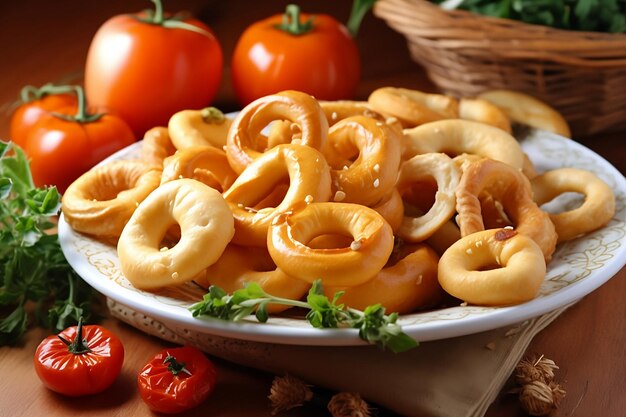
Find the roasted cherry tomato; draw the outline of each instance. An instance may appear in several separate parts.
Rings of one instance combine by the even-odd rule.
[[[41,342],[36,351],[34,359],[35,370],[45,386],[54,391],[69,396],[81,396],[99,393],[110,387],[119,374],[124,360],[124,348],[118,337],[103,327],[96,325],[82,325],[82,318],[77,326],[69,327],[57,335],[47,337]]]
[[[21,103],[12,114],[10,122],[10,139],[15,143],[21,147],[25,146],[27,134],[30,130],[43,116],[48,114],[53,111],[59,111],[60,108],[66,108],[72,113],[76,113],[77,99],[73,92],[67,88],[69,86],[56,86],[48,84],[38,88],[31,86],[25,86],[21,92]]]
[[[158,125],[167,125],[170,116],[183,109],[205,108],[215,97],[221,80],[223,61],[221,46],[210,28],[198,20],[164,15],[160,0],[152,0],[157,9],[150,13],[118,15],[105,22],[97,32],[89,48],[85,72],[85,89],[90,102],[94,106],[115,112],[128,122],[137,137],[142,137],[147,130]]]
[[[140,372],[138,378],[138,385],[140,394],[143,400],[152,410],[163,413],[174,414],[193,408],[205,401],[216,385],[216,370],[211,361],[199,350],[189,346],[166,349],[160,352],[149,361]]]
[[[70,115],[73,108],[60,108],[49,114],[42,116],[38,122],[29,130],[23,148],[30,161],[31,172],[35,185],[39,186],[50,185],[55,185],[61,193],[78,177],[109,155],[135,142],[135,136],[126,122],[119,117],[111,114],[88,114],[82,88],[75,87],[79,100],[78,110],[74,109],[75,115]]]
[[[241,104],[245,105],[260,97],[289,89],[302,91],[312,95],[321,100],[349,99],[354,96],[360,75],[360,58],[357,46],[346,27],[329,15],[319,14],[315,15],[301,14],[297,5],[289,5],[284,15],[279,14],[252,24],[243,32],[234,50],[231,67],[234,89]]]

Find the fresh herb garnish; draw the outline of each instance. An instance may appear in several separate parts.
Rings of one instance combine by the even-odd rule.
[[[194,317],[201,316],[207,316],[232,321],[238,321],[254,313],[258,321],[263,323],[268,320],[267,305],[271,303],[303,308],[308,310],[306,318],[313,327],[320,328],[358,328],[360,338],[369,343],[378,345],[383,349],[387,348],[396,353],[405,351],[418,346],[417,342],[402,331],[401,326],[396,322],[398,317],[397,312],[386,316],[384,307],[379,304],[369,306],[363,312],[337,303],[344,292],[337,292],[331,300],[324,295],[321,281],[317,280],[313,284],[305,301],[293,300],[274,296],[267,293],[256,283],[248,283],[245,288],[236,291],[229,295],[222,288],[211,286],[201,302],[192,305],[189,309]]]
[[[16,343],[28,328],[30,316],[26,307],[33,304],[35,321],[40,325],[60,331],[71,325],[76,324],[81,316],[89,319],[91,303],[96,293],[70,267],[61,250],[57,236],[53,231],[55,227],[54,217],[58,214],[62,198],[55,187],[38,188],[34,186],[26,155],[17,145],[0,141],[0,346]]]

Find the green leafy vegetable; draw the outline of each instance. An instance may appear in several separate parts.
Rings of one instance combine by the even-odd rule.
[[[222,288],[211,286],[201,302],[196,303],[189,308],[193,316],[208,316],[224,320],[238,321],[254,313],[259,323],[268,321],[267,305],[271,303],[303,308],[309,310],[305,317],[313,327],[320,328],[358,328],[360,338],[369,343],[375,344],[383,348],[388,348],[394,352],[402,352],[416,347],[418,343],[403,332],[400,325],[396,323],[398,316],[396,312],[386,316],[384,307],[378,304],[367,307],[364,311],[348,308],[338,302],[343,292],[336,293],[331,301],[323,293],[321,281],[317,280],[313,284],[308,294],[306,301],[292,300],[274,296],[267,293],[256,283],[248,283],[245,288],[236,291],[229,295]]]
[[[482,15],[517,20],[527,23],[542,25],[562,29],[617,33],[626,33],[626,0],[462,0],[457,8],[471,11]],[[436,3],[450,3],[450,0],[435,0]]]
[[[34,305],[34,316],[38,324],[57,330],[62,330],[72,324],[76,324],[81,316],[89,317],[91,304],[96,293],[72,269],[64,258],[56,234],[52,233],[55,226],[53,219],[58,213],[62,199],[55,187],[36,188],[33,183],[26,155],[17,145],[0,141],[0,345],[12,344],[18,341],[28,328],[30,316],[27,311],[27,305]]]

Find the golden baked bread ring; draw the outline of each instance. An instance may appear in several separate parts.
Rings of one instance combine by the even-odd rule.
[[[571,138],[571,131],[567,122],[559,112],[544,102],[536,98],[523,93],[507,90],[492,90],[481,93],[477,97],[490,102],[498,107],[508,116],[511,121],[521,124],[553,132],[565,137]]]
[[[461,238],[460,229],[452,219],[442,225],[436,232],[424,241],[439,255],[443,254],[449,247]]]
[[[440,303],[444,294],[437,277],[439,256],[426,245],[422,244],[406,245],[397,256],[398,260],[386,266],[373,278],[362,284],[345,288],[326,286],[323,291],[331,299],[337,291],[344,291],[343,295],[339,298],[339,302],[353,308],[362,310],[371,305],[380,304],[389,312],[396,312],[400,314],[407,314],[419,309],[434,307]]]
[[[506,114],[496,106],[486,100],[480,99],[461,98],[459,102],[459,118],[484,123],[499,128],[510,134],[512,131],[510,122]]]
[[[138,206],[123,230],[118,242],[117,250],[122,274],[138,289],[154,289],[190,281],[219,258],[234,234],[233,218],[230,209],[219,192],[194,179],[179,179],[161,185]],[[181,238],[172,248],[161,245],[168,228],[177,223],[181,226]]]
[[[513,230],[501,229],[491,229],[466,235],[451,246],[441,257],[439,262],[438,279],[444,290],[453,296],[472,304],[491,306],[500,306],[518,304],[535,298],[546,274],[546,265],[542,251],[532,239]]]
[[[524,152],[524,164],[522,168],[522,173],[528,178],[532,180],[532,179],[538,175],[535,167],[533,163],[530,159],[528,155]]]
[[[307,247],[308,246],[313,249],[336,249],[348,247],[353,241],[352,237],[339,234],[325,234],[323,235],[317,236],[307,243]]]
[[[239,289],[244,288],[247,283],[254,282],[259,284],[263,290],[272,295],[289,299],[299,300],[307,293],[311,285],[310,283],[291,277],[276,267],[266,248],[245,247],[229,244],[216,262],[208,267],[202,277],[194,280],[201,286],[207,288],[211,285],[215,285],[230,294]],[[289,306],[277,304],[268,304],[268,313],[276,313],[286,310]]]
[[[195,179],[221,192],[227,190],[237,178],[237,174],[233,171],[229,164],[225,153],[223,150],[210,146],[195,146],[178,151],[164,161],[164,166],[161,180],[161,184],[174,180],[184,178],[190,178]]]
[[[267,245],[271,256],[278,267],[290,275],[311,282],[320,278],[325,286],[350,286],[362,284],[378,273],[385,265],[393,249],[394,239],[391,227],[376,211],[357,204],[328,202],[310,204],[302,209],[276,216],[268,232]],[[347,247],[331,249],[315,249],[308,246],[309,242],[318,236],[334,234],[352,237],[352,243]]]
[[[167,128],[163,127],[155,127],[148,130],[144,135],[141,147],[141,160],[155,165],[159,167],[162,167],[164,159],[174,154],[176,149],[171,141]]]
[[[384,197],[390,193],[395,184],[401,157],[401,139],[394,130],[385,123],[365,116],[353,116],[337,122],[329,131],[327,146],[322,150],[331,168],[332,188],[335,201],[341,202],[362,204],[368,206],[376,204]]]
[[[481,217],[482,217],[485,229],[494,229],[509,226],[513,227],[514,223],[508,217],[501,202],[493,198],[493,196],[487,193],[483,193],[479,198],[481,206]]]
[[[374,111],[369,105],[367,101],[336,100],[338,101],[319,101],[319,103],[326,116],[329,126],[331,126],[346,118],[359,115],[373,118],[384,122],[385,120],[384,116]]]
[[[180,150],[196,146],[212,146],[222,149],[226,144],[227,135],[232,123],[232,119],[228,118],[218,109],[214,107],[208,107],[200,110],[183,110],[176,113],[171,117],[168,123],[168,130],[172,141],[175,147]]]
[[[417,155],[402,163],[396,186],[402,195],[404,189],[409,189],[413,183],[419,182],[433,178],[437,185],[434,204],[423,215],[415,217],[404,215],[402,223],[396,234],[408,242],[420,242],[430,237],[433,233],[454,216],[456,209],[456,201],[455,192],[460,180],[460,172],[453,160],[444,153],[429,153],[427,154]]]
[[[532,192],[529,180],[517,169],[499,161],[484,159],[479,161],[464,164],[460,182],[456,192],[456,207],[458,214],[456,221],[460,226],[462,237],[485,229],[480,198],[486,193],[501,203],[504,211],[510,220],[514,223],[516,231],[531,238],[539,245],[547,261],[549,261],[557,243],[557,236],[554,226],[547,213],[543,212],[532,199]]]
[[[392,116],[398,119],[404,127],[413,127],[436,120],[458,118],[458,103],[456,99],[452,97],[439,94],[430,94],[415,90],[402,88],[388,87],[383,87],[373,91],[368,98],[368,103],[373,110],[382,114]]]
[[[296,143],[301,137],[301,133],[299,127],[299,125],[288,120],[274,120],[269,127],[269,133],[266,140],[262,134],[257,140],[257,145],[261,148],[271,148],[280,144],[287,144],[292,142]]]
[[[62,209],[66,222],[76,231],[103,238],[117,238],[135,210],[138,204],[144,200],[151,192],[159,186],[161,172],[159,168],[152,164],[137,160],[112,161],[93,168],[82,175],[68,187],[62,198]]]
[[[421,183],[416,185],[416,189],[412,189],[402,194],[404,210],[404,216],[411,217],[419,217],[424,215],[430,208],[434,204],[434,196],[436,192],[436,182],[433,181],[434,186],[428,183]],[[430,246],[439,256],[455,242],[460,239],[461,235],[459,228],[453,219],[444,223],[429,237],[424,242]],[[425,199],[431,194],[433,199]]]
[[[401,227],[404,217],[404,207],[402,197],[400,193],[396,187],[394,187],[389,195],[385,197],[377,204],[371,207],[371,208],[379,213],[389,224],[394,232],[395,233]]]
[[[268,229],[273,218],[280,213],[290,210],[297,206],[314,202],[328,201],[330,197],[330,169],[321,152],[305,145],[279,145],[258,156],[241,174],[229,189],[223,194],[232,211],[235,219],[235,231],[234,243],[249,246],[266,246]],[[285,181],[289,182],[289,188],[283,200],[275,207],[261,207],[257,204],[263,200]]]
[[[562,194],[568,192],[584,194],[584,202],[579,207],[558,213],[549,213],[550,218],[555,226],[559,242],[571,240],[604,226],[612,219],[615,213],[615,196],[611,188],[603,181],[594,174],[585,170],[574,168],[560,168],[545,172],[532,180],[533,198],[538,205],[542,205]]]
[[[324,146],[328,132],[328,122],[317,100],[308,94],[292,90],[288,90],[279,93],[259,98],[246,106],[235,119],[227,136],[226,152],[230,163],[235,172],[240,173],[265,150],[264,144],[259,144],[258,139],[261,135],[262,130],[273,121],[285,120],[298,124],[300,134],[298,140],[300,144],[320,149]]]
[[[405,129],[405,142],[404,159],[409,159],[418,154],[434,152],[440,152],[455,156],[465,153],[472,154],[504,162],[520,170],[524,165],[524,153],[516,139],[502,130],[482,123],[458,119],[456,120],[443,120],[425,124],[412,129]]]

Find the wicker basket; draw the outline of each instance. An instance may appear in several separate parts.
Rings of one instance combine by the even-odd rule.
[[[605,131],[626,128],[626,35],[570,31],[529,24],[506,19],[492,18],[460,10],[443,10],[438,5],[422,0],[377,0],[373,13],[407,38],[412,58],[426,70],[430,78],[443,92],[457,96],[473,96],[485,90],[503,88],[524,92],[544,100],[559,110],[569,122],[575,137],[595,134]]]

